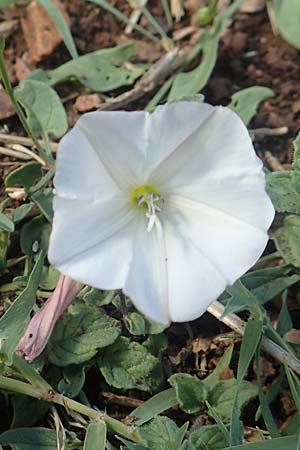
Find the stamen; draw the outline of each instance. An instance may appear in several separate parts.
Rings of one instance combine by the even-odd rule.
[[[147,206],[146,217],[148,219],[147,230],[149,233],[153,228],[155,226],[159,233],[162,231],[162,226],[157,214],[161,212],[161,207],[163,203],[163,198],[159,195],[151,192],[146,196],[143,195],[139,198],[137,203],[138,207],[142,206],[144,204]]]

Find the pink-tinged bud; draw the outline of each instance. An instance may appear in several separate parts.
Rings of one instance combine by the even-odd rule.
[[[74,299],[82,287],[82,284],[73,280],[69,277],[61,274],[56,287],[53,293],[38,312],[32,317],[24,334],[17,347],[17,353],[31,362],[41,354],[47,344],[56,323],[59,318]]]

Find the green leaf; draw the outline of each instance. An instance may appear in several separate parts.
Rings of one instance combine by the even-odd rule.
[[[195,450],[221,450],[227,445],[229,445],[229,441],[227,441],[217,425],[211,425],[207,426],[202,426],[197,430],[191,433],[189,439],[192,444],[195,448]]]
[[[221,373],[224,369],[229,368],[229,367],[231,360],[234,346],[232,344],[225,352],[220,360],[217,365],[213,372],[204,379],[202,381],[205,387],[210,390],[213,389],[220,380],[219,377]]]
[[[126,320],[128,328],[128,331],[133,335],[145,335],[145,321],[142,315],[138,313],[134,312],[131,313],[130,313],[126,316]]]
[[[33,207],[34,206],[33,203],[26,203],[12,210],[12,217],[13,221],[15,224],[20,222],[29,214]]]
[[[140,435],[144,440],[147,447],[152,450],[157,450],[176,449],[176,446],[179,429],[175,423],[170,419],[166,417],[157,416],[150,422],[140,427]]]
[[[145,391],[153,391],[161,384],[163,380],[161,368],[159,360],[148,352],[143,346],[136,342],[130,342],[129,338],[120,337],[112,346],[101,352],[97,360],[99,368],[108,384],[120,389],[137,389]]]
[[[0,443],[3,445],[13,445],[15,450],[57,450],[57,442],[56,431],[49,429],[39,427],[41,428],[19,428],[10,430],[0,434]]]
[[[208,398],[209,404],[214,408],[216,412],[222,420],[226,421],[230,419],[233,405],[235,397],[238,390],[238,409],[242,410],[245,405],[251,400],[257,396],[258,392],[256,386],[249,382],[244,380],[238,385],[237,379],[221,380],[209,393]]]
[[[296,171],[300,170],[300,134],[299,132],[297,136],[293,142],[294,150],[293,165],[293,169]]]
[[[242,445],[234,446],[234,450],[298,450],[299,435],[294,436],[290,436],[279,438],[274,439],[270,439],[253,443],[249,443]],[[227,447],[223,450],[232,450],[232,447]]]
[[[13,404],[14,410],[13,421],[11,425],[12,428],[24,427],[28,427],[33,425],[44,417],[46,413],[52,405],[48,402],[40,400],[16,393],[13,397]]]
[[[129,441],[128,440],[123,438],[119,436],[117,436],[119,440],[125,444],[126,444],[126,447],[121,446],[121,450],[149,450],[151,449],[147,448],[146,447],[136,443]]]
[[[273,0],[273,8],[276,24],[282,36],[285,40],[296,48],[300,49],[300,4],[298,0],[289,0],[289,3],[282,0]]]
[[[0,8],[3,8],[14,4],[18,2],[18,0],[0,0]]]
[[[40,190],[31,195],[31,198],[33,201],[39,208],[41,212],[47,220],[51,223],[53,218],[53,200],[54,196],[52,188],[46,188],[42,190]]]
[[[240,351],[238,364],[237,375],[237,381],[241,382],[245,375],[261,339],[262,333],[262,329],[263,325],[261,321],[253,319],[249,319],[246,325]]]
[[[0,213],[0,229],[9,232],[13,232],[14,230],[14,224],[12,220],[6,215],[4,213]]]
[[[41,178],[42,176],[41,164],[38,162],[30,162],[20,167],[12,172],[6,177],[5,184],[6,187],[13,187],[22,186],[27,190]]]
[[[66,115],[64,108],[60,99],[56,92],[51,87],[44,83],[39,81],[28,79],[24,79],[15,90],[15,95],[18,101],[23,107],[26,113],[29,127],[32,131],[41,135],[51,133],[58,138],[62,136],[67,131],[68,127]]]
[[[251,120],[254,116],[260,103],[266,99],[274,96],[274,92],[270,89],[265,87],[259,86],[254,86],[244,89],[233,94],[231,98],[231,103],[227,106],[238,114],[245,124],[248,125]]]
[[[257,297],[250,291],[246,288],[240,280],[237,280],[232,286],[228,287],[226,291],[231,295],[231,299],[226,303],[225,309],[223,313],[223,317],[231,313],[239,311],[246,309],[257,308],[259,304]]]
[[[283,293],[282,298],[282,304],[280,312],[277,320],[276,331],[281,335],[279,336],[284,336],[293,326],[293,322],[290,314],[288,309],[287,294],[287,290]]]
[[[237,385],[236,394],[232,405],[231,422],[231,445],[238,445],[242,439],[242,431],[239,418],[240,416],[240,404],[242,385],[244,382],[243,380],[261,339],[263,324],[261,320],[251,319],[247,322],[241,346],[237,372]]]
[[[24,332],[29,321],[31,311],[35,303],[36,296],[36,292],[38,288],[41,277],[44,260],[44,254],[41,250],[34,267],[31,273],[26,287],[0,319],[0,354],[5,355],[9,366],[12,362],[12,356]]]
[[[176,392],[174,388],[172,388],[162,391],[155,395],[145,402],[140,406],[130,413],[132,417],[133,415],[136,419],[136,425],[138,426],[142,425],[152,419],[157,415],[169,409],[178,404]]]
[[[220,30],[212,32],[210,31],[202,30],[200,45],[201,45],[202,57],[200,65],[194,69],[188,72],[182,72],[176,75],[170,92],[168,98],[168,102],[174,102],[198,93],[206,84],[216,63],[218,46],[220,37]]]
[[[70,61],[50,71],[45,72],[39,71],[38,75],[45,83],[46,79],[50,85],[53,85],[68,81],[78,81],[87,88],[96,92],[107,92],[118,88],[124,86],[132,85],[135,80],[143,74],[144,70],[133,66],[129,68],[125,66],[125,62],[129,61],[133,54],[133,46],[131,43],[111,48],[99,50],[79,57],[75,60]],[[35,71],[29,76],[32,78],[38,76]]]
[[[0,230],[0,268],[1,268],[5,267],[6,263],[6,259],[9,242],[10,233],[6,232],[7,231]]]
[[[289,368],[285,363],[285,369],[290,388],[293,399],[299,415],[300,412],[300,383],[296,376]]]
[[[86,435],[84,443],[83,450],[105,450],[106,438],[106,425],[104,421],[98,421],[100,422],[90,423],[87,429]]]
[[[283,226],[278,229],[272,234],[272,238],[275,242],[277,248],[281,254],[284,259],[286,263],[294,265],[296,267],[300,267],[300,216],[291,215],[286,217],[285,217]]]
[[[48,248],[49,238],[51,230],[51,226],[43,217],[39,216],[32,219],[32,220],[24,224],[21,230],[20,237],[20,244],[23,254],[28,255],[35,255],[38,251],[42,249],[46,252]]]
[[[55,327],[48,344],[47,350],[48,358],[54,364],[62,367],[74,364],[79,364],[92,358],[96,354],[99,349],[109,346],[116,340],[121,331],[120,322],[106,315],[100,308],[79,304],[70,305],[68,313],[62,316]]]
[[[207,391],[205,386],[202,381],[188,374],[184,373],[173,374],[168,380],[168,381],[175,390],[177,397],[178,403],[181,409],[188,414],[192,414],[197,412],[200,410],[201,406],[207,397]]]
[[[70,365],[64,368],[62,372],[63,378],[59,381],[58,386],[58,391],[62,394],[70,398],[75,398],[79,394],[83,387],[85,380],[85,373],[86,369],[91,365],[89,364],[85,364],[81,365]]]
[[[295,214],[300,214],[300,192],[298,187],[300,183],[300,172],[296,171],[288,171],[284,172],[272,172],[266,175],[267,187],[267,191],[277,212],[285,212]]]
[[[50,0],[36,0],[48,13],[52,18],[58,31],[62,38],[72,58],[74,59],[78,57],[78,55],[74,41],[72,35],[63,15],[59,8]]]

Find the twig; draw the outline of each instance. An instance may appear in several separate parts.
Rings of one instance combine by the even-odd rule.
[[[22,153],[18,151],[11,149],[10,149],[3,147],[0,146],[0,154],[7,156],[11,156],[12,157],[24,160],[30,160],[31,158],[29,156]]]
[[[130,34],[132,31],[134,27],[138,22],[142,13],[142,11],[140,7],[139,8],[135,2],[129,0],[129,2],[134,9],[129,18],[129,22],[125,29],[125,34]],[[144,7],[145,6],[147,2],[147,0],[140,0]]]
[[[0,142],[4,143],[5,144],[19,144],[27,146],[33,147],[35,146],[33,142],[30,138],[26,137],[17,136],[3,133],[0,133]],[[52,152],[56,152],[58,147],[58,143],[50,143],[50,145]],[[39,144],[42,145],[44,144],[43,140],[38,140]]]
[[[281,172],[285,171],[285,169],[283,165],[280,162],[277,157],[274,156],[270,151],[266,151],[264,154],[264,159],[273,170],[274,171]]]
[[[147,73],[136,84],[131,90],[114,98],[105,104],[101,105],[98,110],[117,110],[140,98],[153,90],[180,66],[182,65],[185,60],[185,53],[176,49],[174,49],[165,55],[151,67]]]
[[[109,392],[101,392],[101,396],[108,400],[108,402],[123,406],[129,407],[136,408],[145,402],[142,401],[142,400],[134,398],[121,395],[119,395]]]
[[[283,364],[287,364],[293,371],[300,375],[300,361],[296,357],[280,347],[280,346],[267,337],[263,336],[261,344],[262,349],[268,353],[278,361]],[[236,314],[229,314],[223,317],[223,315],[225,308],[220,302],[216,301],[210,306],[207,311],[230,328],[240,335],[243,336],[246,324],[243,320],[239,318]]]
[[[287,134],[289,130],[288,127],[284,126],[276,128],[261,128],[253,129],[249,130],[250,136],[254,138],[258,136],[281,136]]]
[[[27,155],[31,158],[29,159],[34,159],[39,162],[40,162],[42,166],[46,166],[46,162],[38,155],[36,154],[32,151],[20,144],[15,144],[12,146],[13,150],[14,150],[18,151]]]

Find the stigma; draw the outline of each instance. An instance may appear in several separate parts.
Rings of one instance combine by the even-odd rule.
[[[140,196],[138,200],[137,205],[139,207],[143,206],[144,208],[146,205],[146,210],[145,215],[148,221],[147,227],[147,231],[150,232],[154,226],[161,232],[162,228],[160,220],[158,215],[161,211],[164,200],[162,196],[156,193],[150,192],[149,194]]]

